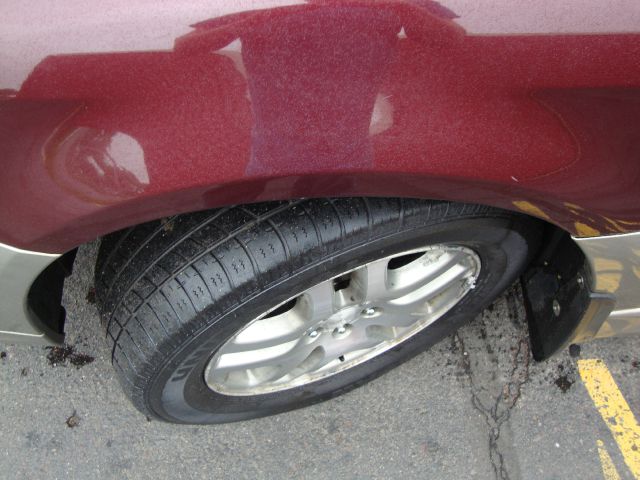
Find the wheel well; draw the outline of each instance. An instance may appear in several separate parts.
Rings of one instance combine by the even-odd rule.
[[[536,359],[546,358],[565,345],[578,326],[582,316],[576,313],[586,308],[586,300],[577,301],[583,308],[573,307],[573,314],[565,314],[558,318],[552,315],[554,301],[563,296],[563,303],[571,301],[564,279],[576,278],[580,274],[590,279],[590,273],[583,253],[568,233],[559,227],[538,218],[522,213],[513,212],[513,214],[528,217],[537,222],[542,230],[539,251],[534,253],[521,279],[523,287],[533,354]],[[67,314],[61,303],[64,279],[71,274],[77,251],[77,247],[63,255],[42,271],[31,286],[27,299],[28,307],[33,313],[43,331],[54,341],[59,342],[64,338],[64,326]],[[543,290],[538,285],[543,269],[547,287]],[[112,232],[100,238],[116,233]]]
[[[55,343],[62,343],[64,339],[64,327],[66,319],[66,311],[62,304],[62,298],[64,279],[71,274],[77,251],[77,247],[59,257],[40,273],[31,286],[27,295],[27,308],[30,314],[30,318],[40,330],[46,334],[47,338]]]

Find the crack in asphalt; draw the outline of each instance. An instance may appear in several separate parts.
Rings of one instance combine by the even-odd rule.
[[[529,343],[526,336],[519,339],[516,346],[511,348],[511,366],[508,377],[508,382],[503,385],[500,394],[483,402],[481,395],[482,389],[479,387],[472,368],[469,354],[465,347],[464,340],[457,332],[453,339],[462,354],[462,366],[469,380],[470,386],[472,405],[483,417],[489,431],[488,445],[489,449],[489,457],[496,479],[501,480],[512,480],[505,464],[505,459],[498,443],[501,433],[502,426],[509,420],[512,410],[521,396],[521,390],[524,384],[528,382],[529,378],[530,350]]]

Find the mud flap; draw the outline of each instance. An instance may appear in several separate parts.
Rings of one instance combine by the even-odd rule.
[[[561,234],[551,240],[539,258],[521,278],[533,357],[538,361],[546,359],[570,344],[583,342],[593,338],[614,307],[615,299],[612,295],[591,292],[592,276],[584,255],[569,235]]]

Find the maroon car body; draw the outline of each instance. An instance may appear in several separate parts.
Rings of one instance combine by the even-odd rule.
[[[640,229],[640,187],[640,6],[634,1],[618,2],[611,9],[596,1],[497,3],[463,1],[313,2],[285,6],[283,2],[162,2],[113,0],[89,7],[83,2],[3,2],[0,66],[0,242],[24,249],[60,254],[107,232],[162,216],[230,204],[279,199],[333,195],[398,196],[467,201],[518,210],[547,220],[580,237],[633,231]]]
[[[640,4],[637,0],[502,1],[448,0],[321,1],[261,0],[206,1],[107,0],[97,3],[4,0],[0,12],[0,342],[63,343],[65,331],[62,289],[80,245],[100,238],[95,271],[95,303],[101,315],[113,365],[125,392],[144,415],[178,423],[218,423],[274,414],[330,398],[378,376],[456,331],[519,279],[529,327],[531,354],[543,361],[569,344],[602,337],[640,332]]]

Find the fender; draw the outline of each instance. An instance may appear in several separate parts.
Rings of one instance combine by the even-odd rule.
[[[621,2],[603,19],[598,1],[572,2],[558,18],[546,14],[552,3],[484,6],[465,1],[312,2],[290,5],[278,1],[230,2],[183,2],[179,6],[119,0],[86,11],[77,0],[58,5],[40,0],[26,4],[10,1],[4,4],[8,27],[0,33],[0,243],[26,250],[58,255],[110,232],[163,216],[239,203],[321,196],[398,196],[479,203],[522,212],[543,219],[578,238],[640,231],[640,123],[640,13],[634,2]]]
[[[464,29],[465,22],[481,23],[462,6],[456,12],[429,2],[335,2],[258,9],[222,14],[227,5],[211,8],[221,15],[201,16],[201,1],[173,12],[162,6],[131,9],[129,3],[116,1],[115,19],[100,7],[73,25],[45,1],[15,6],[12,18],[17,26],[1,44],[13,46],[1,63],[0,158],[0,241],[24,249],[59,254],[97,236],[137,223],[167,215],[230,204],[299,197],[338,195],[400,196],[476,202],[525,212],[549,221],[580,237],[638,230],[640,190],[636,186],[640,165],[640,34],[631,33],[524,35],[531,32],[479,34]],[[509,28],[537,14],[534,7],[508,6],[510,20],[503,26],[488,22],[489,31]],[[136,36],[158,15],[161,43],[171,47],[160,51],[147,36]],[[50,32],[42,38],[42,25],[31,25],[31,11],[39,11]],[[610,21],[609,30],[629,29],[624,19]],[[553,30],[554,26],[542,23],[537,30]],[[578,26],[589,33],[589,23]],[[241,3],[229,2],[237,11]]]

